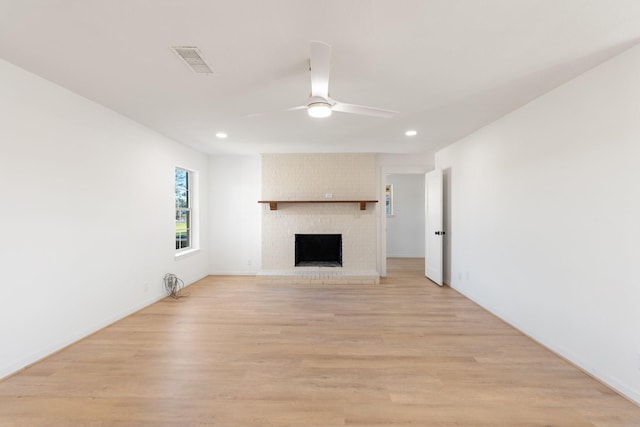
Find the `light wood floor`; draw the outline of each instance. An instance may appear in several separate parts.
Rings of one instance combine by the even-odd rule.
[[[378,426],[640,426],[640,408],[608,389],[447,287],[437,287],[422,277],[422,259],[390,259],[389,276],[381,285],[320,286],[260,285],[252,277],[209,277],[188,288],[189,297],[179,300],[164,300],[113,325],[0,383],[0,426]]]

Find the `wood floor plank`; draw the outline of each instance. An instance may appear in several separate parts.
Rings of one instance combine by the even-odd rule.
[[[210,276],[188,288],[189,296],[179,300],[165,299],[0,382],[0,426],[490,426],[640,426],[640,408],[582,372],[449,288],[438,287],[423,277],[423,259],[389,259],[388,276],[380,285],[281,285],[260,283],[251,277]]]

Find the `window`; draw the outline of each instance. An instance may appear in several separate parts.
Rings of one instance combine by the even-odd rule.
[[[192,173],[187,170],[179,168],[175,168],[175,208],[176,206],[175,222],[176,250],[191,248],[192,244],[192,199],[191,195],[192,185]]]

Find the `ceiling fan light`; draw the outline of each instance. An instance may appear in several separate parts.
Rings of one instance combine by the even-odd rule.
[[[318,118],[329,117],[332,113],[331,105],[325,102],[315,102],[317,103],[312,103],[308,105],[308,113],[310,117]]]

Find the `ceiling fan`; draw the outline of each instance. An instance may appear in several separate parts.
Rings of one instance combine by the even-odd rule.
[[[329,97],[328,85],[329,81],[331,52],[331,46],[325,43],[313,41],[310,46],[311,95],[306,104],[286,109],[281,111],[290,111],[294,110],[307,109],[309,116],[318,118],[331,116],[332,111],[386,118],[391,118],[399,112],[388,110],[340,102]],[[257,113],[249,116],[255,116],[264,114],[266,113]]]

